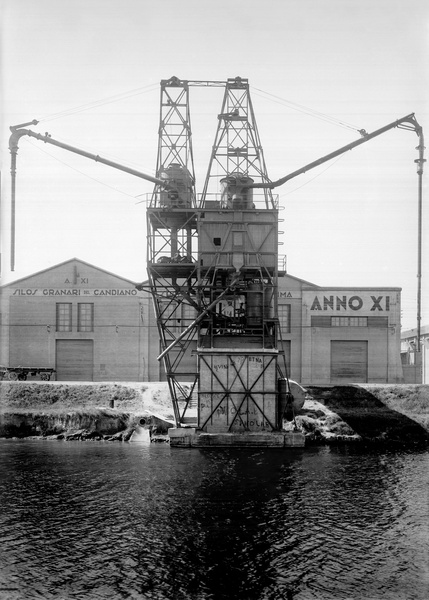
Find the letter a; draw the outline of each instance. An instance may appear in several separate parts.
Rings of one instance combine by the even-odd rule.
[[[318,296],[316,296],[310,309],[311,310],[322,310],[322,308],[320,303],[317,297]]]

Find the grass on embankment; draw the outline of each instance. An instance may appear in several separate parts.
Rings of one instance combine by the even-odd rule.
[[[1,382],[0,387],[0,437],[35,435],[50,435],[59,432],[79,429],[111,435],[124,429],[130,430],[139,422],[139,416],[148,412],[171,420],[172,407],[167,383],[74,383]],[[297,419],[309,440],[319,441],[364,439],[375,440],[411,441],[427,439],[429,430],[429,385],[380,385],[362,384],[338,386],[308,386],[309,398]]]
[[[371,392],[374,396],[391,409],[405,415],[419,423],[429,431],[429,386],[420,384],[386,385],[373,385],[367,384],[361,386]]]
[[[0,437],[24,437],[34,435],[56,435],[66,431],[85,430],[110,435],[136,426],[136,414],[144,412],[143,395],[147,387],[141,385],[129,387],[117,384],[69,384],[49,383],[1,382],[0,387]]]
[[[363,439],[368,440],[390,441],[401,443],[429,442],[429,404],[428,399],[429,387],[421,385],[355,384],[347,385],[315,386],[307,386],[307,390],[313,399],[321,403],[335,413],[356,433]]]
[[[114,383],[110,384],[103,383],[97,384],[41,384],[18,382],[2,382],[0,386],[0,410],[19,412],[37,411],[41,410],[45,411],[72,410],[88,412],[96,408],[113,408],[120,411],[138,410],[143,408],[143,401],[142,397],[147,388],[143,385],[130,387]]]

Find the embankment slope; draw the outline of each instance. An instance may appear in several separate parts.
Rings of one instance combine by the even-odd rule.
[[[148,424],[159,425],[163,419],[153,415],[159,415],[172,422],[173,417],[167,384],[117,383],[86,383],[0,382],[0,437],[58,436],[68,439],[129,439],[142,417],[151,417]]]
[[[369,385],[360,384],[358,385],[328,386],[308,386],[307,391],[311,398],[326,407],[335,414],[362,439],[372,441],[398,442],[408,444],[429,442],[429,385]]]
[[[148,422],[154,429],[165,430],[173,420],[173,413],[167,384],[162,382],[148,383],[92,383],[80,382],[72,383],[50,382],[0,382],[0,437],[58,437],[62,439],[95,439],[128,440],[143,417],[150,417]],[[304,432],[309,442],[328,443],[343,441],[362,441],[412,444],[429,443],[429,386],[425,385],[367,385],[323,386],[308,386],[306,403],[296,419],[297,424]]]

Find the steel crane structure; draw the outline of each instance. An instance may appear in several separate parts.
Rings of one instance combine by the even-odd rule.
[[[394,128],[408,129],[416,132],[420,140],[418,157],[420,228],[421,224],[421,181],[424,159],[423,132],[414,115],[410,114],[369,134],[361,130],[361,138],[275,181],[271,181],[268,176],[250,95],[248,80],[238,77],[222,81],[190,81],[173,77],[161,81],[160,114],[156,178],[55,140],[49,134],[41,135],[25,128],[36,121],[11,127],[10,149],[12,156],[12,207],[11,266],[13,271],[14,251],[16,157],[19,139],[26,135],[124,171],[155,184],[147,209],[147,262],[148,282],[137,287],[151,291],[160,340],[160,353],[169,386],[177,428],[171,434],[171,445],[218,445],[243,443],[257,445],[303,445],[303,436],[298,433],[282,431],[283,417],[291,418],[298,401],[289,381],[277,312],[279,212],[278,199],[272,190],[290,180]],[[224,96],[202,194],[196,195],[189,96],[191,86],[224,87]]]
[[[153,296],[162,349],[160,358],[163,362],[172,397],[176,421],[179,426],[186,424],[186,411],[196,400],[198,389],[198,429],[205,431],[254,432],[279,430],[279,420],[276,407],[278,378],[287,381],[287,371],[279,341],[280,328],[276,316],[276,301],[278,258],[278,200],[267,186],[258,197],[249,186],[256,182],[264,185],[269,183],[247,81],[238,77],[224,83],[225,93],[203,192],[198,201],[195,194],[188,93],[191,82],[172,79],[161,82],[161,110],[157,172],[158,179],[167,178],[175,191],[166,191],[157,183],[147,212],[148,226],[148,267],[149,285]],[[220,192],[212,192],[213,182]]]
[[[420,165],[422,160],[423,135],[413,113],[370,133],[360,130],[361,138],[327,155],[276,181],[271,181],[268,176],[251,100],[248,80],[237,77],[226,81],[224,96],[202,196],[195,199],[190,122],[184,115],[189,115],[189,87],[203,82],[182,81],[176,78],[161,82],[161,113],[157,177],[162,178],[168,169],[175,169],[174,188],[183,190],[169,195],[156,185],[148,213],[148,270],[150,287],[154,298],[162,350],[159,357],[164,363],[179,431],[171,439],[173,445],[216,444],[216,434],[229,434],[248,444],[243,432],[253,435],[251,443],[257,443],[255,434],[262,434],[259,443],[266,444],[263,434],[269,432],[272,444],[301,444],[290,435],[276,441],[273,433],[281,431],[284,417],[291,417],[298,402],[292,391],[282,345],[280,324],[277,317],[278,239],[279,212],[278,199],[272,192],[274,188],[396,127],[415,131],[420,137]],[[186,412],[197,403],[197,416],[188,418]],[[186,430],[191,421],[202,436]],[[167,168],[165,158],[168,153],[173,161]],[[184,152],[178,157],[177,147]],[[215,86],[220,82],[204,82]],[[219,443],[227,443],[224,436]]]

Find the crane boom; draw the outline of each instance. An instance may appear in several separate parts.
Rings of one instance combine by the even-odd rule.
[[[9,141],[9,148],[11,152],[17,152],[19,139],[25,135],[69,151],[122,171],[135,176],[165,187],[166,181],[141,172],[116,162],[109,160],[98,155],[94,154],[64,143],[52,138],[49,134],[45,133],[44,135],[35,132],[29,129],[22,129],[20,125],[10,127],[12,134]],[[37,120],[31,123],[37,124]]]
[[[272,189],[282,185],[288,181],[332,159],[337,157],[374,138],[394,128],[404,126],[403,128],[414,130],[421,137],[421,127],[416,120],[414,112],[402,118],[395,121],[371,133],[361,130],[362,138],[348,144],[328,154],[273,182],[264,182],[251,184],[245,187],[258,188],[267,188]],[[409,127],[405,126],[409,123]]]
[[[152,176],[89,152],[54,139],[47,133],[43,135],[26,128],[29,125],[38,125],[38,120],[9,127],[12,133],[9,140],[9,147],[11,154],[11,255],[10,259],[11,271],[14,271],[15,265],[15,201],[16,179],[16,159],[18,151],[18,145],[20,138],[26,135],[33,138],[69,151],[108,166],[140,178],[162,186],[168,189],[168,181]]]

